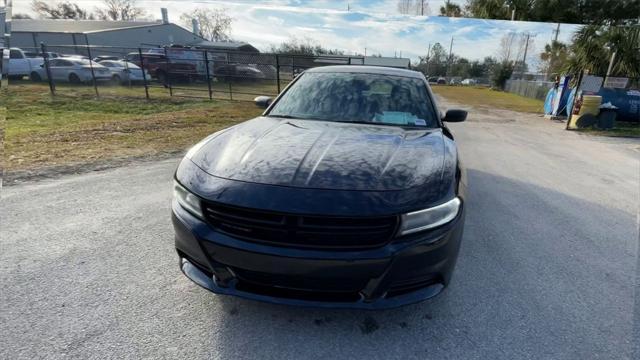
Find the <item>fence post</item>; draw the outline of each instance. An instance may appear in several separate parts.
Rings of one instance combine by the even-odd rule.
[[[170,75],[170,64],[168,55],[167,48],[168,47],[164,46],[164,53],[166,61],[166,73],[165,86],[168,86],[171,98],[173,96],[172,85],[171,81],[170,80],[171,76]]]
[[[213,99],[213,95],[212,90],[210,73],[208,55],[208,51],[204,49],[204,58],[206,71],[207,83],[208,87],[209,99],[211,100]]]
[[[89,59],[92,78],[93,83],[95,92],[96,93],[96,97],[99,97],[99,95],[96,78],[95,79],[95,74],[93,66],[93,62],[90,47],[90,46],[87,42],[87,51]]]
[[[232,92],[232,88],[231,81],[227,81],[229,90],[230,100],[233,100]]]
[[[144,62],[141,49],[139,46],[138,51],[138,52],[140,60],[140,66],[142,70],[143,81],[145,90],[145,94],[147,101],[149,98],[148,84],[146,76],[146,71],[144,66]]]
[[[281,89],[280,78],[280,72],[279,55],[277,54],[275,54],[276,64],[276,72],[277,90],[277,94],[280,94]]]
[[[50,68],[49,61],[49,57],[47,51],[46,46],[42,41],[41,44],[41,50],[43,54],[44,64],[47,78],[51,94],[55,96],[55,85],[52,78]]]

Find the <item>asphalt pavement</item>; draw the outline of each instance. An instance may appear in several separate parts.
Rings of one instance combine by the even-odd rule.
[[[179,159],[140,163],[115,169],[11,186],[2,188],[0,272],[0,359],[66,358],[121,358],[312,359],[631,359],[639,335],[637,324],[634,333],[634,307],[640,309],[637,298],[638,208],[640,176],[640,141],[594,137],[564,131],[562,125],[532,115],[476,109],[468,122],[452,125],[468,170],[469,188],[467,221],[459,260],[451,285],[440,296],[422,303],[388,311],[318,310],[272,305],[210,294],[189,281],[179,271],[170,218],[171,177]]]

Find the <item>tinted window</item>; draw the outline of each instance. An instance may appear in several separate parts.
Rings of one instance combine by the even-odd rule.
[[[281,97],[268,116],[289,116],[302,118],[335,121],[364,122],[409,126],[432,127],[438,126],[434,110],[425,84],[422,79],[378,74],[350,73],[306,73]]]
[[[15,50],[10,50],[10,58],[13,59],[19,59],[23,58],[21,53],[19,51]]]

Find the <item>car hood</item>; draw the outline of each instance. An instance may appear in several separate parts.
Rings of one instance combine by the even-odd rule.
[[[272,117],[259,117],[214,134],[200,144],[188,155],[194,163],[210,175],[222,178],[246,182],[307,188],[345,190],[400,190],[431,184],[437,187],[441,182],[445,149],[441,129],[411,130],[393,126],[341,123],[310,120],[285,119]]]

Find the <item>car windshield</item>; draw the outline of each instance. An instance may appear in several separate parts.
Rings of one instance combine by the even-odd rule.
[[[347,122],[358,122],[405,126],[434,127],[438,126],[433,107],[425,85],[422,79],[381,74],[330,72],[312,73],[304,73],[283,95],[269,112],[268,116]]]

